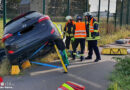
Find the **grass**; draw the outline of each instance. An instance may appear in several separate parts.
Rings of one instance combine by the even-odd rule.
[[[8,59],[6,57],[5,60],[4,58],[0,64],[0,76],[4,76],[9,74],[10,70],[10,64]]]
[[[101,34],[101,39],[99,41],[99,46],[103,46],[103,45],[112,43],[119,39],[124,39],[129,36],[130,36],[130,30],[128,30],[125,28],[120,29],[122,30],[118,30],[118,32],[114,32],[113,34],[108,34],[104,35],[106,34],[102,35]]]
[[[110,79],[111,81],[111,83],[108,89],[109,90],[130,90],[130,57],[126,56],[128,57],[122,58],[114,58],[117,60],[117,64],[115,65],[115,69],[112,74]]]
[[[126,27],[125,26],[120,29],[118,26],[116,32],[113,24],[109,24],[108,27],[109,32],[108,33],[110,34],[105,34],[107,33],[106,30],[107,32],[106,28],[107,30],[106,26],[107,27],[106,23],[102,22],[104,23],[100,23],[100,32],[101,38],[98,42],[98,46],[101,46],[112,43],[119,39],[123,39],[129,36],[130,36],[130,28],[126,29]],[[50,58],[50,56],[46,58],[45,59],[45,60],[50,61],[48,60],[53,61],[54,59],[55,57],[57,60],[57,57],[58,59],[57,54],[52,54]],[[57,22],[57,24],[61,24],[62,26],[62,31],[63,31],[65,24],[65,22]],[[44,62],[44,59],[43,57],[42,62]],[[78,50],[80,50],[80,47],[78,47]],[[53,56],[54,58],[52,58]],[[87,44],[86,45],[87,47]]]
[[[1,40],[3,36],[3,22],[1,18],[0,21],[0,49],[2,47],[3,49],[4,46],[2,42],[1,41]],[[7,19],[7,23],[9,20],[10,19]]]
[[[43,62],[46,63],[51,62],[55,60],[58,60],[59,59],[57,53],[50,53],[43,58],[38,58],[36,59],[41,61],[39,62]]]
[[[0,40],[2,38],[3,34],[3,22],[4,21],[0,20]]]
[[[3,47],[3,44],[1,43],[1,39],[3,35],[3,22],[0,18],[0,47]]]

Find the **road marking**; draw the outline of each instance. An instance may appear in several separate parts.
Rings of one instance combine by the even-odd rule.
[[[96,62],[88,62],[88,64],[86,61],[82,62],[78,62],[77,61],[78,65],[72,65],[68,66],[68,69],[80,67],[84,67],[83,66],[95,64],[105,62],[107,60],[102,60],[99,62],[94,63]],[[42,71],[31,72],[30,75],[33,76],[34,76],[47,73],[58,71],[62,71],[61,70],[63,71],[63,69],[57,68],[58,69],[54,69]],[[75,64],[74,62],[73,64]],[[85,64],[83,64],[84,62]],[[113,62],[114,62],[114,61],[113,60]],[[86,63],[85,63],[85,62],[86,62]]]
[[[75,79],[85,83],[97,88],[102,88],[102,86],[98,84],[91,81],[85,79],[79,76],[78,76],[71,74],[66,74],[69,76]]]
[[[41,74],[43,74],[56,71],[60,70],[62,69],[57,68],[59,69],[54,69],[42,71],[39,71],[30,73],[31,76],[35,76]]]

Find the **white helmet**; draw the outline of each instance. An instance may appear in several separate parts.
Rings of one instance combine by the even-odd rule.
[[[86,12],[82,15],[87,16],[92,16],[92,13],[90,12]]]
[[[67,20],[74,19],[70,16],[66,16],[66,20],[69,21]]]

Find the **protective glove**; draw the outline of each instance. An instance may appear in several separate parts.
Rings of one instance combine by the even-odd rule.
[[[92,32],[91,35],[93,39],[96,37],[96,32]]]
[[[73,38],[72,36],[71,41],[74,42],[75,40],[74,36]]]

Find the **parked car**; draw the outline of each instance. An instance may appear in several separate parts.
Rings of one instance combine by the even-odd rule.
[[[49,16],[45,15],[42,14],[35,11],[31,11],[29,12],[19,16],[8,22],[5,26],[3,39],[2,40],[5,46],[5,48],[6,54],[8,58],[12,64],[16,64],[21,62],[27,59],[32,59],[38,57],[40,55],[44,55],[46,54],[53,49],[53,42],[59,39],[61,39],[61,35],[58,28],[56,24],[51,21]]]

